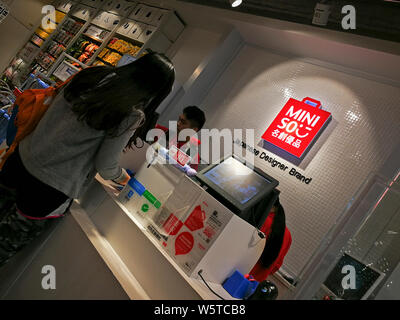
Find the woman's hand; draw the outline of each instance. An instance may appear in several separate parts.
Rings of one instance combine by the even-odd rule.
[[[122,168],[122,170],[121,174],[118,178],[111,180],[115,183],[121,186],[125,186],[127,184],[131,177],[130,176],[125,169]]]

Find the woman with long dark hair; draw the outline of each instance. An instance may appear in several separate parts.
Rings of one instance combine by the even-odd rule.
[[[0,174],[0,183],[16,195],[16,212],[12,210],[4,216],[0,224],[0,266],[16,252],[40,233],[51,218],[62,217],[72,200],[80,197],[98,172],[104,179],[123,184],[129,179],[129,175],[118,164],[121,153],[129,141],[135,142],[137,137],[153,122],[151,117],[158,106],[170,92],[175,78],[175,72],[172,63],[165,55],[150,53],[129,64],[118,68],[102,67],[87,68],[78,73],[56,96],[33,132],[21,141],[18,147],[6,161]]]

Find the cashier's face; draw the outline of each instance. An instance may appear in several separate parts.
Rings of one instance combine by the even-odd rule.
[[[178,119],[177,126],[178,134],[181,130],[188,129],[192,129],[196,131],[198,131],[196,127],[193,127],[191,121],[187,119],[185,114],[181,114]]]

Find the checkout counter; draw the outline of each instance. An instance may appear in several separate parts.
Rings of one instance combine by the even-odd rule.
[[[247,166],[237,156],[230,156],[222,160],[221,164],[208,166],[194,177],[190,177],[180,170],[177,165],[165,164],[165,155],[155,154],[153,148],[146,146],[123,154],[120,165],[136,173],[134,177],[122,191],[118,190],[107,181],[98,176],[81,199],[75,202],[71,208],[71,212],[101,256],[108,257],[107,264],[131,299],[218,299],[205,284],[203,280],[219,295],[225,299],[235,299],[222,286],[223,282],[237,270],[243,274],[248,274],[261,255],[265,245],[265,237],[259,230],[280,192],[276,189],[278,182],[261,171]],[[117,257],[118,263],[113,262],[111,257]],[[100,236],[102,241],[96,240]]]

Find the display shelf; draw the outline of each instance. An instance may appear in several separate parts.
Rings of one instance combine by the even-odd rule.
[[[42,21],[38,23],[33,34],[45,41],[39,46],[31,41],[33,37],[26,43],[31,43],[40,49],[35,52],[28,58],[25,56],[23,57],[25,62],[27,62],[27,68],[28,72],[25,73],[26,78],[34,68],[34,64],[38,55],[46,49],[51,41],[58,32],[60,28],[63,24],[68,16],[68,14],[66,14],[61,10],[57,7],[56,14],[56,19],[55,23],[57,28],[53,30],[44,30],[41,25]],[[23,47],[17,54],[19,57],[21,52],[26,47]],[[42,64],[38,64],[43,68],[44,68]],[[61,3],[59,0],[58,4],[60,5]]]
[[[68,14],[73,6],[75,2],[79,2],[77,1],[73,1],[63,0],[59,0],[61,1],[56,1],[56,3],[54,5],[58,11],[62,12],[66,14]]]
[[[116,53],[121,54],[119,55],[123,55],[126,53],[123,53],[115,49],[111,48],[108,46],[107,45],[105,49],[107,49]]]
[[[119,25],[122,19],[123,19],[121,16],[110,13],[105,11],[99,10],[96,14],[94,18],[91,22],[91,24],[101,28],[109,31],[114,30],[115,26]]]
[[[74,43],[81,37],[83,32],[90,26],[90,21],[85,21],[81,19],[71,16],[68,15],[67,19],[68,18],[78,22],[82,22],[82,24],[80,28],[68,42],[68,45],[65,45],[65,48],[63,53],[55,62],[52,67],[49,71],[50,76],[62,61],[62,57],[61,56],[67,52],[69,50],[70,50]],[[62,30],[69,32],[68,30],[63,29],[64,24],[63,26],[62,24],[61,29]]]
[[[54,58],[55,60],[58,59],[59,56],[57,56],[57,57],[47,51],[44,53]]]
[[[123,36],[118,35],[120,34],[115,34],[110,40],[106,47],[105,48],[120,54],[122,55],[127,54],[131,54],[130,51],[128,51],[124,53],[114,48],[111,48],[110,45],[113,45],[109,43],[115,38],[118,40],[122,40],[122,41],[126,42],[134,47],[138,47],[140,49],[135,52],[135,56],[140,51],[143,46],[143,44],[132,40]]]
[[[75,36],[78,32],[79,34],[79,31],[75,33],[73,33],[65,29],[63,28],[65,27],[61,27],[60,32],[61,30],[67,32],[68,32],[74,35]]]
[[[34,35],[35,35],[44,41],[48,40],[45,38],[44,38],[35,32]]]
[[[171,42],[175,42],[184,29],[184,24],[178,17],[173,10],[168,10],[164,8],[160,8],[144,3],[140,3],[142,4],[138,5],[129,17],[129,18],[139,22],[154,26],[158,28]]]
[[[36,60],[34,63],[38,65],[42,68],[47,71],[51,66],[52,65],[48,66],[45,66],[42,62],[41,60]]]
[[[73,61],[81,65],[84,68],[88,66],[77,59],[73,57],[66,53],[63,53],[64,57]]]
[[[53,76],[60,80],[64,82],[65,81],[71,76],[76,73],[80,71],[82,69],[80,69],[68,62],[64,60],[63,60],[61,64],[55,70],[52,75]]]
[[[136,45],[140,47],[141,47],[145,44],[144,43],[136,39],[130,37],[124,34],[118,33],[118,30],[113,37],[122,38],[124,41],[131,42]]]
[[[84,33],[81,35],[84,36],[92,40],[97,42],[102,43],[105,41],[100,39],[99,39],[92,36],[88,35]]]
[[[61,45],[65,47],[67,47],[67,44],[61,42],[55,39],[52,39],[52,41],[56,42],[56,43]]]
[[[42,46],[39,45],[35,43],[31,40],[29,40],[29,42],[39,48],[42,48],[43,44],[42,45]]]
[[[63,53],[61,53],[57,56],[54,55],[50,53],[46,52],[47,53],[52,57],[57,60],[61,55]]]
[[[132,12],[136,7],[138,3],[137,1],[133,1],[115,0],[111,0],[106,2],[102,9],[105,11],[125,17],[131,14]]]
[[[73,17],[81,20],[86,22],[92,19],[97,10],[96,8],[89,7],[85,5],[81,4],[78,4],[78,5],[70,10],[71,16],[73,16]]]
[[[38,36],[44,40],[46,41],[50,36],[51,35],[46,32],[39,26],[35,31],[34,34]]]
[[[64,31],[69,33],[75,35],[79,32],[85,23],[82,22],[82,20],[76,19],[72,16],[67,16],[64,22],[60,27],[60,30],[58,31]],[[77,23],[81,25],[81,27],[75,32],[71,32],[71,30],[68,30],[67,27],[67,20],[71,20],[75,23]]]
[[[84,60],[86,65],[90,65],[93,61],[93,56],[97,55],[97,51],[104,47],[112,32],[112,31],[99,27],[88,22],[88,25],[83,29],[81,34],[76,37],[67,50],[68,54],[71,54],[71,50],[75,51],[74,55],[76,54],[80,56]],[[91,42],[87,46],[81,47],[81,44],[86,41]],[[93,45],[97,48],[89,48],[89,45]]]
[[[176,16],[173,11],[162,8],[153,7],[143,3],[138,4],[138,1],[111,0],[106,2],[102,0],[90,1],[90,7],[87,3],[80,1],[76,1],[60,0],[55,3],[57,14],[56,20],[57,28],[48,33],[42,29],[40,23],[37,25],[35,33],[43,42],[40,46],[31,41],[26,42],[38,48],[37,51],[31,48],[26,51],[24,46],[17,55],[27,62],[28,67],[33,63],[40,52],[46,52],[52,40],[59,44],[65,46],[64,52],[68,52],[76,43],[81,36],[100,46],[84,65],[88,66],[92,64],[96,61],[97,55],[106,47],[112,37],[116,37],[140,48],[135,55],[137,57],[141,56],[149,48],[155,51],[164,53],[174,41],[168,40],[172,38],[176,39],[184,26]],[[104,37],[100,38],[87,34],[87,30],[90,26],[94,26],[108,32]],[[81,28],[75,33],[68,30],[64,23],[69,19],[73,20],[82,24]],[[73,35],[66,43],[54,39],[59,35],[62,30]],[[48,72],[50,76],[62,61],[62,57],[58,57]],[[138,15],[136,9],[140,6],[144,16]],[[111,48],[107,48],[121,55],[125,55],[118,50]],[[136,26],[138,30],[130,35],[129,32]],[[127,29],[123,26],[128,24]],[[150,16],[148,10],[152,11]]]

